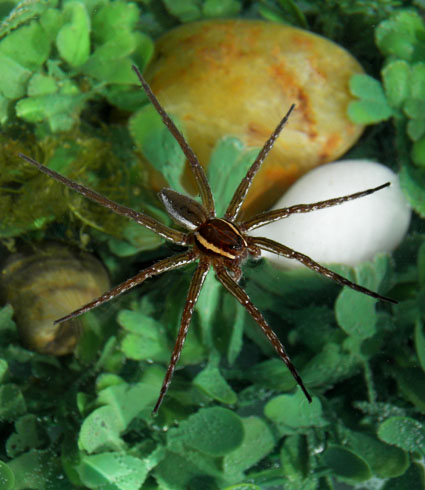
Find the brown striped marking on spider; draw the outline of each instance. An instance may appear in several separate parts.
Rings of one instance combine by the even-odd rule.
[[[49,176],[84,196],[118,214],[133,220],[171,242],[187,248],[187,250],[159,261],[82,307],[55,321],[55,324],[74,318],[118,296],[153,276],[196,262],[199,262],[192,278],[184,308],[177,338],[153,413],[157,412],[167,391],[183,347],[196,303],[208,272],[213,267],[218,280],[243,306],[259,326],[295,379],[310,403],[311,397],[283,345],[264,318],[238,283],[242,275],[241,265],[248,256],[259,257],[262,249],[298,261],[318,273],[354,290],[378,299],[392,303],[396,301],[360,286],[319,264],[309,257],[284,245],[264,237],[252,237],[247,232],[297,213],[305,213],[337,205],[372,194],[390,185],[388,182],[375,188],[336,198],[310,204],[303,204],[261,213],[247,220],[237,219],[243,203],[255,176],[289,118],[296,105],[291,106],[266,142],[234,193],[223,218],[216,217],[214,200],[206,175],[195,154],[155,96],[137,67],[132,66],[146,94],[186,156],[201,196],[202,205],[190,197],[167,188],[160,190],[159,196],[168,213],[184,231],[173,229],[146,215],[116,203],[88,188],[61,175],[27,156],[20,154],[22,158]]]

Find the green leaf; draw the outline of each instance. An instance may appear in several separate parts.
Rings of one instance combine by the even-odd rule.
[[[161,490],[181,490],[190,488],[197,489],[201,489],[208,488],[212,482],[208,475],[217,476],[218,474],[217,465],[209,458],[196,451],[181,450],[177,452],[166,451],[164,458],[154,470],[154,476]]]
[[[355,358],[340,345],[333,342],[328,342],[319,353],[316,354],[304,367],[302,371],[302,377],[306,385],[310,387],[321,386],[331,386],[341,380],[347,378],[357,368],[358,362]]]
[[[9,57],[0,52],[0,64],[2,71],[2,75],[0,78],[0,93],[7,99],[17,99],[21,97],[25,94],[26,86],[27,81],[31,75],[31,72]]]
[[[148,474],[148,470],[144,461],[140,459],[124,453],[118,452],[106,452],[100,454],[82,457],[77,469],[82,482],[88,487],[92,489],[111,490],[139,490],[142,486]]]
[[[237,400],[237,396],[223,377],[217,367],[209,365],[193,379],[193,384],[200,389],[210,397],[222,403],[229,404],[234,404]]]
[[[87,94],[74,95],[52,94],[48,94],[21,99],[16,105],[16,112],[19,117],[29,122],[41,122],[48,119],[50,127],[53,132],[70,130],[77,120],[80,113],[88,96]]]
[[[216,278],[214,274],[211,273],[207,275],[196,305],[196,311],[201,312],[199,316],[199,321],[202,329],[203,341],[208,348],[213,348],[215,344],[215,340],[213,336],[215,333],[213,329],[216,317],[220,307],[220,303],[222,296],[222,287]]]
[[[379,24],[375,31],[376,41],[379,48],[384,55],[393,57],[408,61],[419,61],[425,59],[425,46],[423,42],[425,35],[425,27],[422,19],[419,14],[412,10],[405,9],[394,13],[389,19],[384,21]]]
[[[420,216],[425,217],[425,195],[424,191],[425,187],[425,168],[418,168],[409,164],[404,164],[401,169],[399,175],[401,187],[404,195],[412,207]]]
[[[335,312],[338,323],[347,334],[362,340],[372,337],[376,331],[377,314],[375,309],[376,301],[377,300],[346,287],[342,290],[337,299],[335,306]],[[373,263],[360,264],[354,268],[355,274],[354,282],[375,291],[378,290],[387,273],[389,266],[388,257],[384,255],[378,255],[375,259]]]
[[[188,22],[193,21],[201,17],[201,11],[197,0],[164,0],[164,4],[166,8],[170,14],[176,17],[182,22]]]
[[[221,312],[223,320],[219,323],[222,328],[217,331],[217,325],[215,325],[215,331],[218,336],[216,342],[218,346],[222,339],[222,341],[227,350],[227,359],[229,364],[232,365],[236,360],[243,346],[243,339],[244,327],[246,320],[246,309],[230,295],[226,293],[222,297],[222,307]]]
[[[15,428],[16,432],[12,434],[7,440],[6,445],[6,450],[9,457],[12,458],[22,453],[26,450],[39,447],[43,441],[42,437],[40,437],[40,429],[39,429],[36,416],[32,414],[27,414],[18,419],[15,423]]]
[[[348,107],[348,114],[351,120],[359,124],[371,124],[386,120],[392,115],[392,111],[388,103],[381,85],[378,81],[367,75],[359,74],[351,76],[350,83],[350,90],[353,95],[357,96],[360,100],[351,102]]]
[[[41,66],[48,58],[50,50],[50,43],[41,26],[36,22],[31,22],[29,25],[21,27],[4,38],[0,43],[0,53],[14,61],[17,64],[30,70],[34,70]],[[2,77],[6,76],[2,64]]]
[[[366,461],[356,453],[341,446],[332,445],[327,449],[323,455],[323,458],[327,465],[332,471],[334,475],[350,482],[362,482],[371,478],[372,474]]]
[[[143,378],[143,382],[140,382],[131,386],[125,383],[108,387],[107,389],[101,391],[98,396],[98,402],[101,404],[107,404],[113,407],[116,413],[116,417],[120,419],[123,427],[127,427],[134,418],[139,415],[142,411],[150,416],[152,408],[153,401],[156,401],[158,394],[158,386],[150,381]],[[148,373],[145,370],[145,375]]]
[[[43,75],[39,73],[35,73],[29,81],[28,85],[27,94],[30,96],[34,96],[50,94],[57,92],[57,86],[56,82],[54,78],[49,76]]]
[[[311,427],[323,427],[327,425],[327,421],[323,418],[321,402],[317,397],[313,397],[313,400],[311,404],[307,401],[301,389],[298,389],[294,395],[282,395],[272,398],[266,405],[264,411],[266,417],[270,419],[273,423],[277,425],[281,434],[292,433],[294,428],[301,432],[304,428]]]
[[[18,385],[10,383],[0,386],[0,421],[12,421],[22,415],[26,412],[26,405],[25,400],[22,394],[21,390]]]
[[[129,124],[129,130],[135,142],[149,162],[166,178],[171,188],[179,192],[186,193],[180,181],[184,169],[185,159],[183,152],[177,142],[163,123],[159,115],[151,105],[147,105],[135,113],[131,118]]]
[[[226,137],[219,141],[212,152],[208,166],[208,180],[216,202],[216,211],[218,216],[223,216],[229,203],[239,184],[259,153],[258,149],[252,149],[247,150],[244,144],[238,139],[231,137]]]
[[[422,369],[414,367],[406,367],[404,368],[395,370],[395,375],[400,391],[404,394],[405,398],[415,405],[422,413],[425,413],[425,392],[424,388],[425,384],[425,374]]]
[[[407,126],[407,133],[411,140],[416,141],[424,137],[425,135],[425,119],[412,119],[408,121]]]
[[[70,1],[65,4],[64,10],[68,20],[61,28],[58,33],[56,40],[57,48],[61,57],[73,67],[79,67],[87,61],[90,51],[90,19],[84,3],[77,1]]]
[[[233,451],[241,445],[244,437],[244,430],[242,420],[238,415],[230,410],[220,407],[213,407],[199,410],[199,411],[182,422],[179,428],[174,430],[173,437],[194,449],[211,456],[222,456]]]
[[[248,371],[249,378],[257,385],[279,392],[287,392],[293,389],[297,385],[289,370],[285,368],[285,366],[280,359],[273,358],[254,365]],[[303,378],[304,380],[304,373]]]
[[[130,32],[124,32],[97,48],[82,68],[83,73],[105,83],[131,84],[136,81],[134,72],[131,68],[132,63],[130,59],[125,59],[134,52],[137,44],[137,39],[136,35]]]
[[[409,87],[410,67],[408,63],[399,59],[388,64],[382,71],[383,82],[388,102],[391,106],[397,108],[401,107],[404,101],[407,97],[409,93]]]
[[[307,477],[309,466],[309,457],[306,439],[304,436],[296,435],[286,437],[281,449],[280,456],[282,467],[284,473],[290,481],[300,481]]]
[[[0,125],[2,125],[6,123],[8,119],[9,111],[9,100],[4,97],[0,94]]]
[[[8,364],[6,360],[0,358],[0,383],[4,383],[5,379],[7,378],[8,370]]]
[[[118,316],[118,322],[127,332],[124,336],[121,342],[121,348],[127,358],[135,360],[145,360],[161,362],[167,362],[169,359],[169,351],[166,332],[164,325],[150,317],[138,312],[127,310],[121,310]]]
[[[107,3],[98,8],[93,17],[92,26],[93,36],[97,43],[102,44],[115,39],[118,35],[127,34],[136,28],[136,25],[139,19],[140,12],[135,3],[128,3],[121,1],[116,1],[111,3]]]
[[[124,443],[120,437],[121,432],[125,430],[134,418],[143,412],[144,415],[149,414],[154,402],[158,396],[157,387],[147,382],[141,382],[133,386],[123,383],[110,386],[100,392],[97,399],[97,403],[103,405],[92,412],[84,421],[81,427],[78,443],[80,449],[84,450],[90,453],[97,451],[106,449],[113,450],[121,450],[125,447]]]
[[[8,12],[8,16],[3,18],[0,27],[0,37],[2,38],[14,30],[26,23],[32,19],[38,18],[49,5],[50,2],[37,2],[24,2],[26,3],[19,2],[15,4],[10,4],[4,3],[5,6],[2,11],[2,15]],[[12,5],[16,6],[9,11]]]
[[[425,455],[425,427],[418,421],[408,417],[395,416],[397,417],[391,417],[379,425],[378,432],[378,436],[380,439],[388,444],[394,445],[408,452],[416,452],[418,451]]]
[[[402,490],[411,489],[409,490],[423,489],[425,480],[424,469],[423,465],[414,463],[410,465],[408,469],[402,476],[388,480],[382,488],[382,490]]]
[[[335,306],[335,312],[338,323],[347,334],[361,339],[365,339],[373,336],[376,331],[377,314],[375,309],[376,299],[364,295],[348,288],[344,288],[338,297]]]
[[[3,490],[12,490],[17,487],[15,487],[15,477],[13,472],[6,463],[0,461],[0,488]]]
[[[420,246],[417,253],[417,265],[419,280],[419,284],[421,288],[425,288],[425,242],[420,245]]]
[[[205,1],[202,7],[202,13],[205,17],[209,17],[213,18],[217,17],[234,16],[238,14],[241,9],[241,5],[238,1],[234,0],[205,0]]]
[[[397,477],[403,474],[409,466],[409,459],[406,453],[400,449],[381,442],[375,437],[368,434],[346,430],[344,433],[344,440],[348,441],[348,445],[368,463],[374,475],[384,479]]]
[[[252,416],[247,418],[242,419],[244,430],[244,437],[241,445],[236,449],[223,457],[223,470],[230,475],[243,472],[256,464],[271,452],[275,445],[275,439],[268,425],[259,417]]]
[[[12,490],[43,489],[58,489],[71,490],[71,486],[64,479],[63,471],[58,458],[52,457],[52,450],[47,450],[43,451],[39,450],[31,450],[8,462],[9,469],[15,474],[15,485]]]
[[[0,331],[3,335],[6,331],[16,331],[16,326],[14,321],[13,320],[13,316],[14,314],[12,306],[9,303],[5,306],[0,308]]]
[[[233,485],[223,488],[223,490],[261,490],[261,487],[257,485],[249,483],[242,483],[234,485]]]
[[[412,149],[412,159],[415,164],[419,167],[425,168],[425,137],[422,137],[422,138],[414,142]]]
[[[123,441],[119,436],[120,432],[125,428],[124,422],[117,415],[117,410],[110,406],[103,406],[93,411],[84,421],[81,426],[78,443],[80,449],[91,453],[103,450],[119,451],[124,449],[125,445]]]
[[[53,8],[48,8],[40,17],[40,25],[42,26],[43,30],[44,37],[50,41],[48,42],[54,42],[56,38],[58,33],[62,26],[65,20],[65,16],[63,11]]]

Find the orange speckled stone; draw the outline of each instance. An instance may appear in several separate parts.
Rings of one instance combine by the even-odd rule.
[[[251,147],[261,147],[292,103],[296,103],[296,110],[256,178],[247,198],[245,209],[249,214],[270,207],[297,178],[313,167],[336,159],[350,148],[360,135],[363,127],[350,122],[346,115],[347,104],[352,100],[348,87],[350,77],[356,73],[363,73],[362,67],[349,53],[331,41],[297,28],[271,22],[252,20],[214,20],[183,25],[165,34],[156,42],[156,54],[146,73],[153,90],[168,112],[177,116],[184,124],[187,137],[202,164],[207,164],[214,145],[222,136],[235,136]]]

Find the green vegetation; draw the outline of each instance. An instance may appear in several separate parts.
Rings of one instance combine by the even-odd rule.
[[[168,489],[285,490],[331,490],[340,481],[364,490],[424,489],[425,431],[425,172],[425,25],[418,12],[424,1],[250,0],[143,0],[137,3],[110,0],[24,1],[11,10],[12,2],[1,3],[0,48],[0,121],[2,125],[0,161],[0,232],[2,257],[21,246],[59,238],[97,252],[108,268],[115,285],[152,261],[171,254],[173,249],[151,233],[85,201],[17,159],[19,150],[118,201],[167,221],[151,189],[146,161],[174,188],[180,191],[184,160],[175,143],[148,106],[130,66],[135,61],[142,69],[153,55],[153,38],[182,22],[224,16],[261,17],[304,27],[336,40],[357,56],[371,76],[353,77],[351,89],[358,98],[349,109],[350,118],[372,125],[349,156],[373,157],[399,171],[403,189],[416,213],[408,236],[392,257],[378,255],[373,262],[351,268],[339,266],[337,272],[400,301],[396,306],[376,303],[373,299],[339,287],[306,270],[280,271],[264,261],[245,264],[243,285],[287,347],[314,399],[310,406],[254,322],[209,274],[203,290],[173,383],[157,417],[151,416],[176,334],[192,268],[169,273],[144,283],[140,288],[91,313],[75,356],[56,358],[31,352],[21,346],[9,304],[0,308],[0,489],[63,490],[77,488],[108,490]],[[222,206],[229,198],[254,154],[231,136],[216,144],[207,173],[214,192]],[[229,170],[224,182],[216,167],[222,161]]]

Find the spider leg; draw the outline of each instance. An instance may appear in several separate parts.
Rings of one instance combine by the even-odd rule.
[[[239,212],[254,178],[271,149],[286,123],[295,107],[293,103],[290,108],[266,142],[244,178],[239,185],[233,196],[225,214],[224,218],[229,221],[234,221]]]
[[[171,228],[161,223],[153,218],[138,212],[132,209],[119,204],[84,186],[52,170],[33,159],[19,152],[19,157],[38,168],[42,172],[46,174],[54,179],[93,201],[105,207],[110,209],[117,214],[131,219],[142,225],[166,239],[174,243],[181,245],[186,245],[186,234]]]
[[[309,204],[299,204],[288,207],[261,213],[238,225],[242,231],[246,232],[263,226],[273,222],[287,217],[292,214],[307,213],[313,211],[338,205],[348,201],[364,197],[392,185],[388,182],[380,186],[363,191],[340,197]]]
[[[169,365],[163,381],[158,399],[152,412],[156,414],[168,389],[170,383],[177,363],[180,357],[183,346],[185,341],[195,305],[204,282],[210,266],[208,262],[201,260],[195,272],[190,285],[185,305],[177,338],[171,357]]]
[[[167,113],[166,113],[139,70],[136,65],[131,65],[136,74],[147,96],[161,117],[164,123],[183,151],[190,165],[193,174],[197,183],[203,203],[208,212],[211,217],[215,215],[215,208],[212,193],[206,175],[195,154],[183,136]]]
[[[308,401],[312,401],[311,397],[304,385],[302,380],[295,367],[289,357],[283,345],[277,336],[267,323],[260,311],[254,305],[247,294],[228,274],[224,267],[217,265],[215,267],[216,274],[218,279],[223,285],[242,305],[249,313],[259,326],[269,341],[273,346],[279,356],[286,365],[297,383],[301,388]]]
[[[180,254],[172,256],[162,260],[143,270],[133,277],[125,281],[91,302],[85,305],[65,316],[59,319],[54,321],[54,324],[58,324],[76,317],[90,310],[95,308],[140,284],[147,279],[153,276],[158,275],[164,272],[184,266],[193,262],[198,258],[197,252],[190,250]]]
[[[347,286],[354,290],[375,298],[391,303],[395,304],[399,303],[397,301],[379,294],[352,282],[340,275],[319,264],[309,257],[286,246],[265,237],[249,237],[249,242],[256,245],[262,249],[285,257],[290,259],[294,259],[300,262],[309,268],[335,281],[343,286]]]

